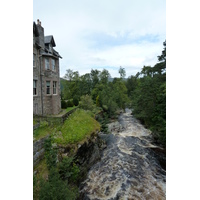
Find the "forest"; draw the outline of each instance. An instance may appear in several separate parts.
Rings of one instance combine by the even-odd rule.
[[[153,66],[143,66],[142,70],[135,75],[132,75],[126,78],[126,69],[120,66],[119,69],[120,78],[112,78],[108,70],[104,69],[100,71],[96,69],[91,69],[91,72],[80,76],[78,71],[74,71],[68,68],[64,77],[61,81],[61,102],[62,108],[66,108],[75,105],[83,108],[87,110],[97,110],[102,112],[104,123],[108,119],[115,118],[119,109],[131,108],[133,111],[133,115],[145,125],[145,127],[151,130],[156,143],[166,147],[166,40],[163,43],[163,50],[159,56],[158,54],[158,62]]]

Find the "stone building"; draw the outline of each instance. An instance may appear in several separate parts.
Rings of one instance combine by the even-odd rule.
[[[60,75],[59,64],[59,58],[63,58],[59,54],[54,48],[56,46],[54,38],[52,35],[44,36],[44,29],[41,25],[41,21],[37,20],[37,24],[33,21],[33,115],[43,115],[58,114],[61,110],[61,105],[60,84],[60,80],[59,73]]]

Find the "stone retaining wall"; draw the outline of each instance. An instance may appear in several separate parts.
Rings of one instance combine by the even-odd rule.
[[[33,166],[36,166],[44,157],[44,144],[45,140],[49,137],[49,135],[39,140],[33,142]],[[76,110],[76,108],[59,117],[46,117],[48,116],[42,117],[43,116],[38,117],[39,122],[40,120],[44,120],[48,122],[49,124],[56,123],[64,123],[64,122],[70,115],[72,113]],[[40,126],[40,123],[37,123],[37,124],[33,126],[33,130],[34,130]]]
[[[35,141],[34,140],[33,147],[33,166],[36,166],[44,157],[44,144],[45,140],[49,137],[49,135],[39,140]]]

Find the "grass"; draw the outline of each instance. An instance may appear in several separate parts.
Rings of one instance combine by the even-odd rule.
[[[72,106],[74,107],[68,107],[66,110],[66,112],[68,112],[78,107],[76,106]]]
[[[43,138],[49,134],[53,135],[56,143],[65,145],[68,144],[73,144],[79,142],[83,140],[88,136],[93,133],[100,130],[100,125],[94,118],[94,114],[90,111],[85,111],[81,109],[77,109],[74,113],[71,114],[69,118],[65,121],[63,125],[61,124],[52,123],[50,126],[47,121],[40,121],[40,127],[38,128],[33,131],[33,136],[35,140],[39,140],[39,139]],[[71,107],[71,110],[75,108],[76,107]]]
[[[55,138],[55,142],[59,144],[73,144],[85,139],[85,137],[99,130],[100,130],[100,125],[95,119],[91,117],[91,114],[81,109],[77,109],[64,123],[61,129],[61,135],[57,135]]]
[[[56,124],[52,125],[54,124],[49,125],[48,122],[44,121],[41,121],[40,123],[40,127],[34,130],[33,133],[33,138],[34,136],[35,140],[38,140],[42,138],[43,138],[49,134],[51,134],[55,132],[60,130],[61,126],[61,125]]]
[[[48,169],[46,164],[46,160],[44,159],[42,160],[41,160],[39,164],[38,164],[34,167],[34,171],[37,171],[37,176],[39,179],[40,176],[45,179],[48,178]]]
[[[38,123],[34,118],[33,121],[33,125],[36,125]]]

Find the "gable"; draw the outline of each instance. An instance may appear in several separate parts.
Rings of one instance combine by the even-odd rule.
[[[53,48],[54,47],[56,46],[54,39],[52,35],[49,36],[45,36],[44,39],[45,46],[47,44],[51,44]]]

